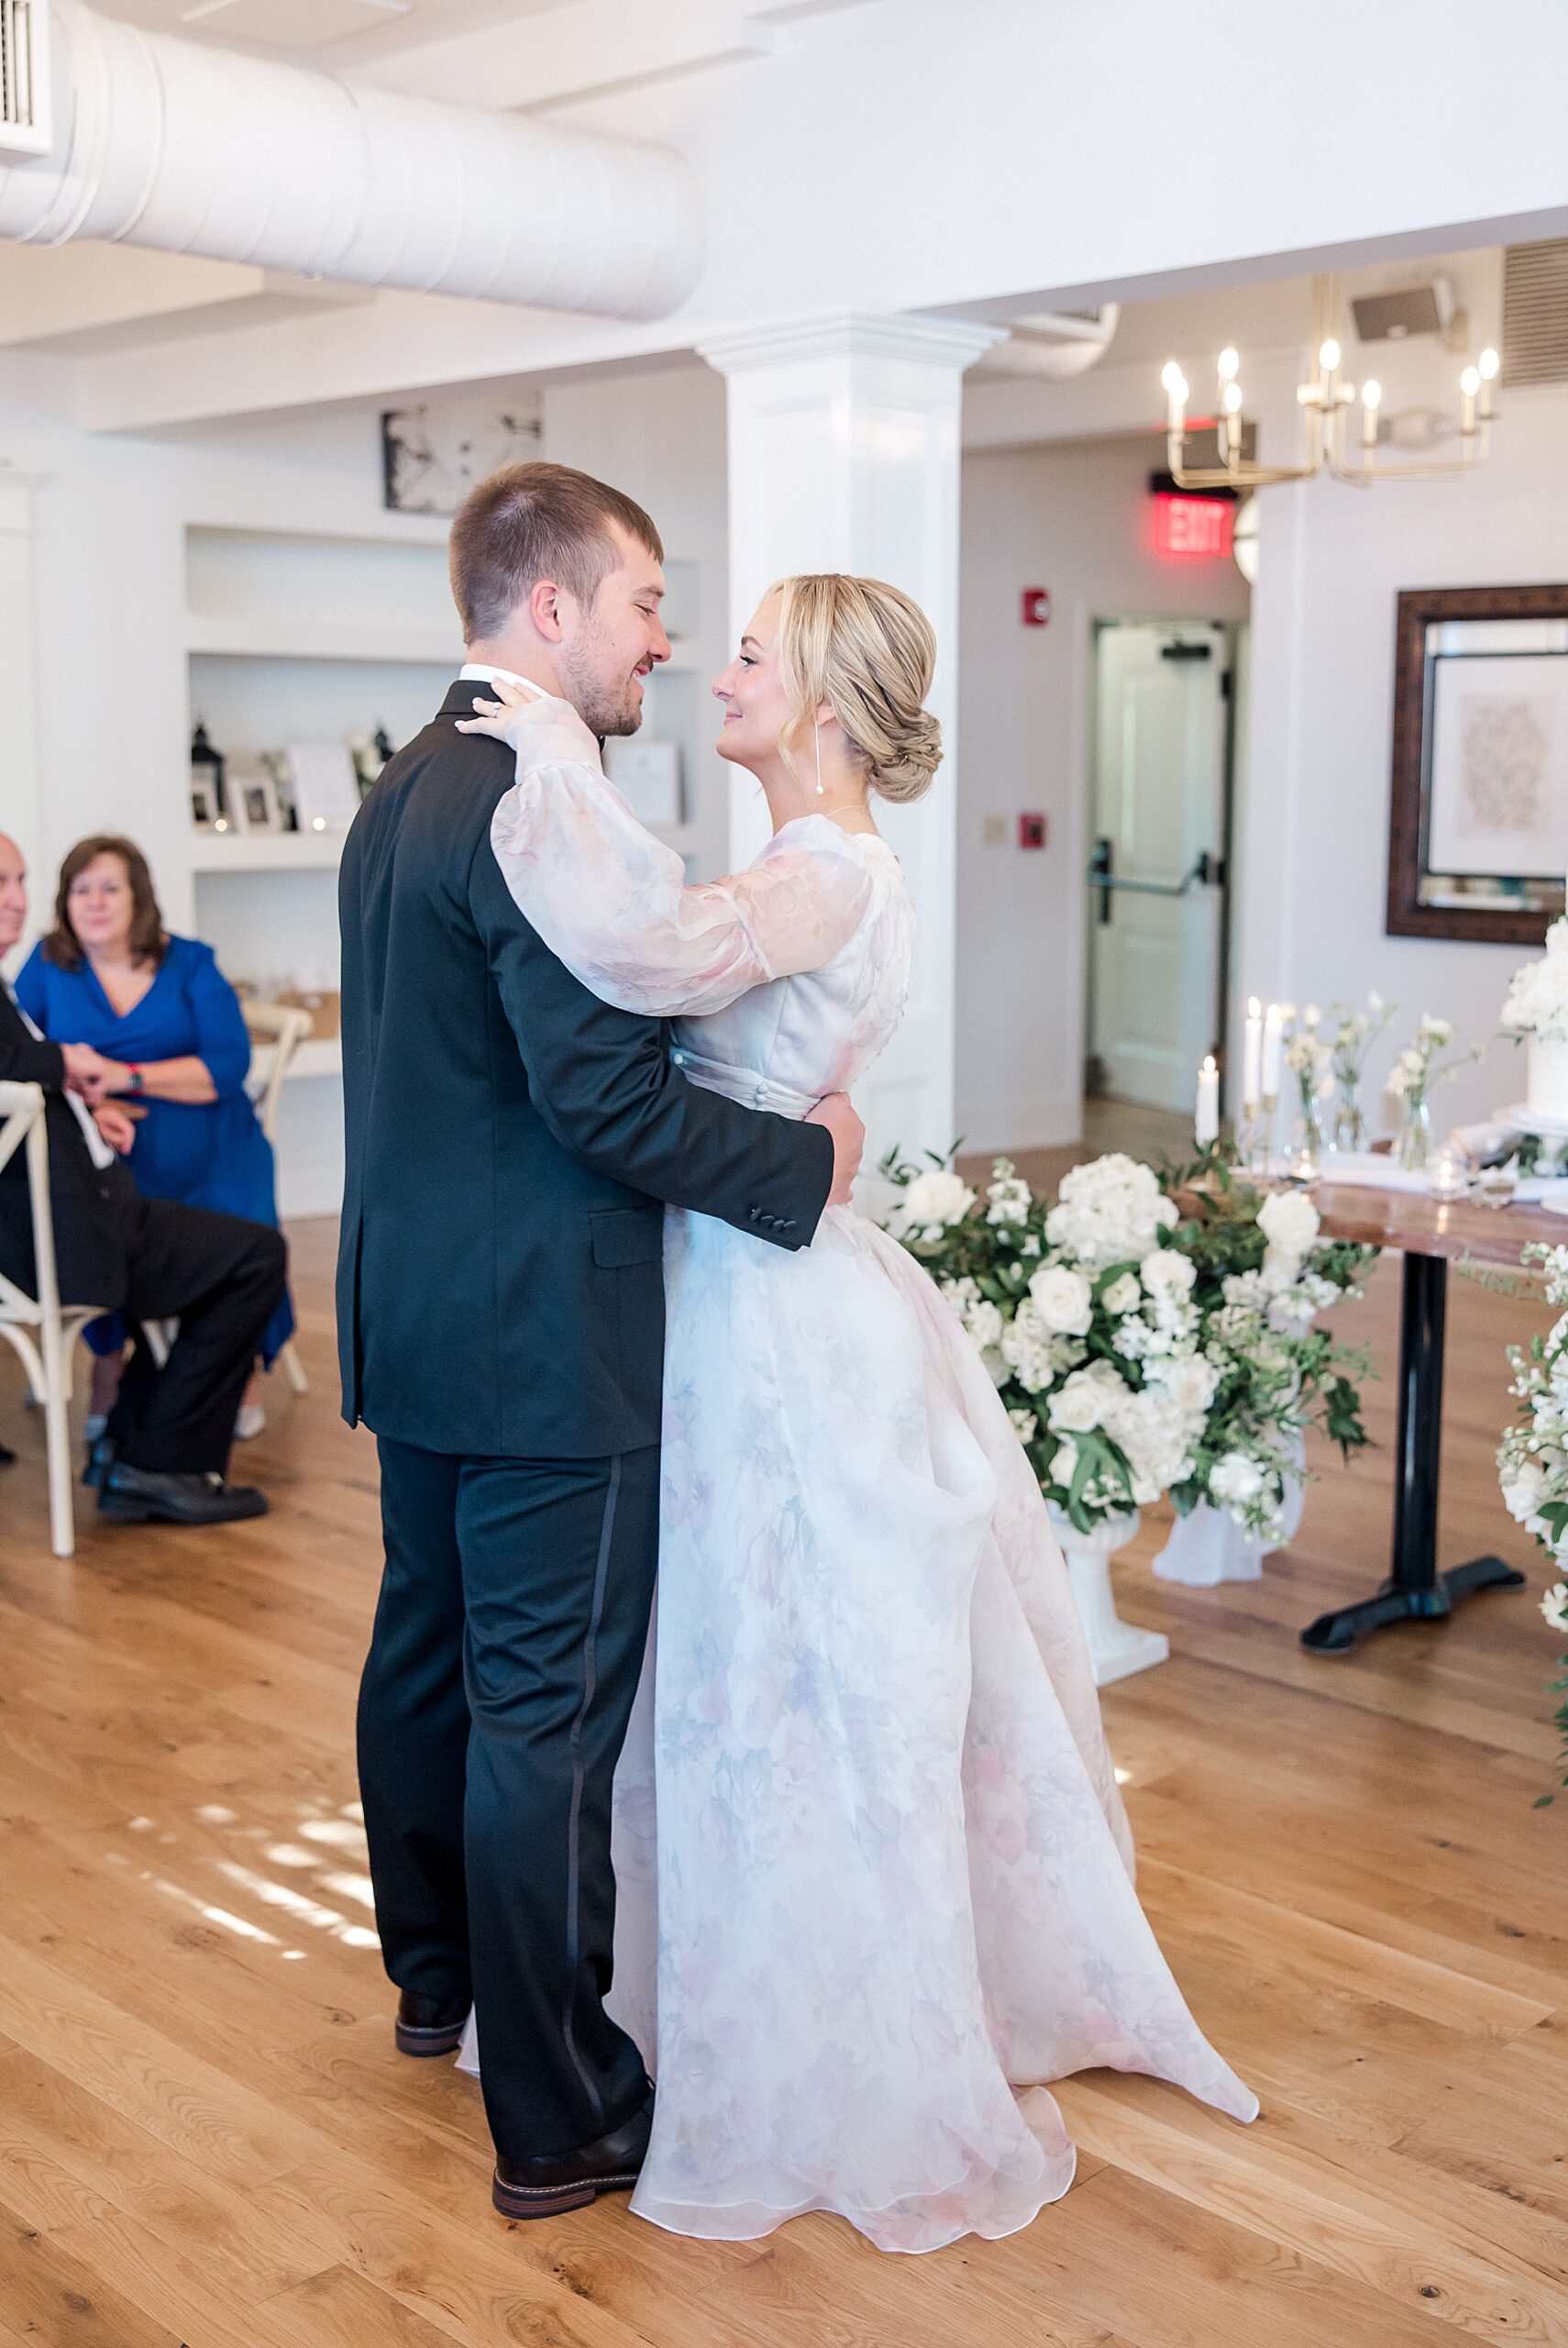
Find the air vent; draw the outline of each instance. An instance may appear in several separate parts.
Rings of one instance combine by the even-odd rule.
[[[1505,255],[1501,382],[1507,387],[1568,381],[1568,238],[1556,238],[1507,247]]]
[[[0,0],[0,158],[43,155],[50,151],[49,0]]]

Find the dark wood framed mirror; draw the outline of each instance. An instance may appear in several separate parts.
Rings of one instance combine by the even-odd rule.
[[[1548,925],[1563,913],[1568,869],[1568,584],[1412,591],[1397,597],[1397,644],[1386,932],[1395,935],[1527,945],[1542,943]]]

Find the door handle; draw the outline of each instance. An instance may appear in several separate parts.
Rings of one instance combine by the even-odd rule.
[[[1177,881],[1156,880],[1115,875],[1111,869],[1111,842],[1104,838],[1098,842],[1087,876],[1088,885],[1104,892],[1101,901],[1101,922],[1110,918],[1110,892],[1119,891],[1178,898],[1187,895],[1195,885],[1222,885],[1224,878],[1224,860],[1206,849],[1200,852],[1189,870]]]

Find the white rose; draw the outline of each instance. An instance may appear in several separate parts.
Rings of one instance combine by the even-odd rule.
[[[1179,1357],[1162,1366],[1158,1373],[1160,1384],[1178,1409],[1187,1413],[1206,1413],[1218,1386],[1218,1373],[1210,1363],[1200,1355]]]
[[[1297,1257],[1305,1255],[1317,1240],[1320,1227],[1320,1214],[1311,1201],[1299,1191],[1284,1191],[1269,1193],[1256,1218],[1266,1241],[1285,1254]]]
[[[1502,1485],[1502,1496],[1511,1515],[1520,1523],[1537,1513],[1543,1487],[1547,1481],[1546,1470],[1539,1460],[1526,1457],[1514,1466]]]
[[[1103,1423],[1127,1393],[1121,1380],[1109,1364],[1100,1364],[1071,1373],[1051,1398],[1047,1410],[1047,1423],[1055,1433],[1084,1434]]]
[[[935,1169],[918,1176],[905,1188],[900,1203],[908,1225],[919,1229],[941,1229],[962,1221],[975,1202],[976,1193],[954,1171]]]
[[[1080,1336],[1088,1332],[1092,1323],[1093,1302],[1090,1282],[1083,1274],[1066,1266],[1043,1266],[1032,1276],[1029,1287],[1041,1318],[1048,1331]]]
[[[1058,1440],[1051,1463],[1050,1475],[1053,1481],[1065,1488],[1070,1487],[1077,1458],[1077,1445],[1072,1437],[1065,1435]]]
[[[1121,1316],[1138,1309],[1143,1300],[1142,1285],[1137,1275],[1130,1272],[1121,1275],[1102,1292],[1101,1302],[1105,1310],[1113,1316]]]
[[[1141,1280],[1151,1295],[1162,1293],[1185,1295],[1190,1292],[1196,1279],[1196,1268],[1191,1259],[1174,1250],[1160,1248],[1145,1257],[1139,1267]]]
[[[1547,1591],[1540,1602],[1540,1611],[1551,1627],[1559,1632],[1568,1634],[1568,1583],[1559,1582]]]
[[[1034,1412],[1020,1408],[1011,1408],[1008,1415],[1021,1444],[1027,1445],[1034,1440],[1037,1431],[1037,1420]]]
[[[1243,1505],[1260,1495],[1264,1489],[1264,1476],[1256,1463],[1242,1454],[1232,1452],[1222,1456],[1210,1471],[1209,1481],[1209,1496],[1223,1506]]]

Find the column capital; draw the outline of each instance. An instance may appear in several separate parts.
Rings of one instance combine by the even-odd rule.
[[[1006,339],[1006,330],[976,322],[929,316],[875,314],[847,310],[767,323],[698,343],[699,354],[725,377],[752,369],[843,359],[869,359],[914,361],[963,372],[997,343]]]

